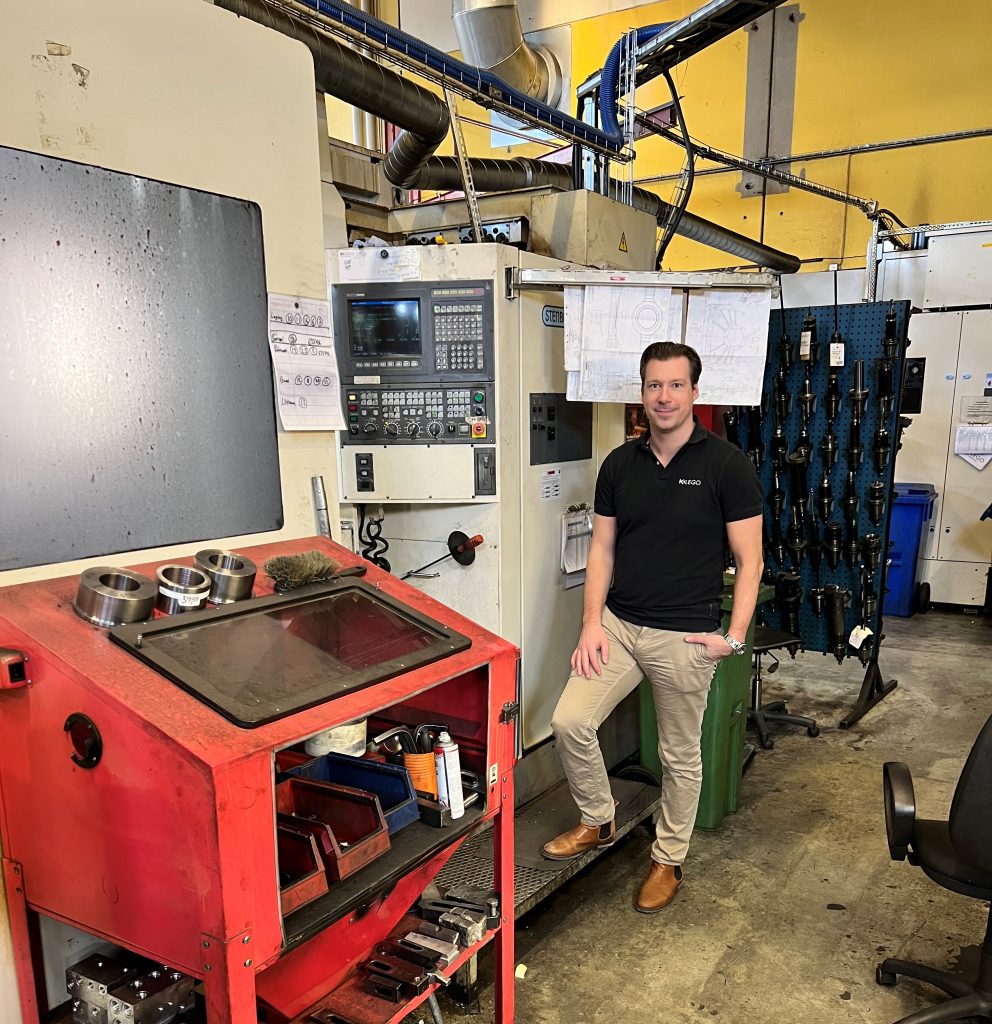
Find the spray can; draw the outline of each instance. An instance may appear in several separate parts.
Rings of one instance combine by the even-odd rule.
[[[446,731],[441,731],[434,746],[435,764],[438,789],[438,799],[442,806],[449,809],[452,819],[458,819],[464,815],[464,799],[461,784],[461,776],[459,748]]]

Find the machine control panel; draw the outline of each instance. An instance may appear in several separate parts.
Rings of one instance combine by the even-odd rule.
[[[393,384],[346,386],[341,390],[348,432],[341,435],[342,443],[349,444],[387,443],[444,444],[491,442],[495,439],[494,388],[491,382],[476,382],[466,386],[452,386],[435,383],[397,385]]]
[[[492,281],[431,281],[425,282],[378,282],[335,285],[331,291],[337,354],[342,383],[359,386],[397,381],[405,382],[494,381],[494,310]]]

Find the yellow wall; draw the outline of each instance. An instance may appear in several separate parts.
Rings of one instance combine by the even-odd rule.
[[[799,153],[992,125],[992,25],[986,0],[963,0],[949,8],[913,0],[808,0],[799,4],[803,19],[799,29],[793,151]],[[992,197],[988,169],[992,161],[992,138],[808,162],[791,168],[814,181],[875,199],[910,224],[992,218]],[[691,135],[733,153],[742,153],[748,36],[742,29],[676,68],[675,76]],[[793,189],[766,199],[764,241],[808,260],[843,261],[847,267],[863,266],[870,228],[866,217],[855,209]],[[629,28],[679,19],[699,7],[702,0],[668,0],[572,24],[572,83],[578,83],[600,67],[614,42]],[[689,210],[755,239],[761,235],[761,198],[742,199],[736,191],[737,172],[697,177]],[[638,144],[636,178],[674,172],[681,168],[682,150],[663,140],[651,137]],[[676,269],[726,266],[733,259],[678,237],[670,246],[667,264]],[[472,156],[537,156],[547,149],[533,145],[491,150],[488,129],[465,125],[466,140]],[[668,99],[664,80],[658,79],[637,92],[637,106],[647,108]],[[462,112],[487,122],[487,111],[463,101]],[[670,199],[674,183],[645,184]],[[451,152],[451,136],[440,152]],[[700,160],[699,169],[714,166]]]

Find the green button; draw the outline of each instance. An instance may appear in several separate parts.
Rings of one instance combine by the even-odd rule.
[[[485,395],[481,392],[476,392],[473,397],[473,400],[477,403],[483,402]]]

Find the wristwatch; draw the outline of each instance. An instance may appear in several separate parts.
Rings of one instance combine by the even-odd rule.
[[[747,644],[743,642],[739,641],[728,633],[724,635],[723,639],[731,648],[734,655],[744,655],[747,650]]]

